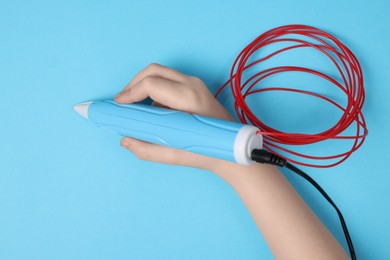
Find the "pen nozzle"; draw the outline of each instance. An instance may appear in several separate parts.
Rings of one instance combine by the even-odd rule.
[[[84,117],[84,118],[88,119],[88,109],[90,105],[93,102],[83,102],[85,103],[80,103],[75,105],[74,108],[74,110]]]

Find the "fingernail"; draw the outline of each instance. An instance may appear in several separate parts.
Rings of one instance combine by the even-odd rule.
[[[117,94],[114,98],[116,100],[118,100],[123,96],[122,93]]]
[[[122,147],[127,148],[129,145],[129,143],[125,140],[122,139],[120,143]]]
[[[129,148],[131,145],[131,139],[127,137],[123,137],[125,138],[122,138],[121,142],[121,146],[127,148]]]

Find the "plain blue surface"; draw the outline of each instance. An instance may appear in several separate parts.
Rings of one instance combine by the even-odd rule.
[[[367,97],[364,109],[370,134],[361,149],[340,166],[328,170],[306,169],[310,174],[322,184],[344,212],[359,259],[387,259],[390,246],[388,215],[390,211],[389,190],[389,132],[390,56],[389,1],[164,1],[0,1],[0,8],[0,210],[0,259],[268,259],[273,257],[244,206],[231,188],[209,172],[140,161],[119,146],[119,137],[93,126],[74,112],[72,107],[75,103],[92,99],[112,98],[138,71],[151,62],[158,62],[199,77],[214,91],[226,80],[231,64],[240,50],[260,33],[279,25],[299,23],[315,26],[334,34],[355,52],[363,67]],[[344,247],[345,243],[337,217],[329,206],[308,184],[295,177],[288,177]],[[306,118],[301,126],[310,128],[314,123]],[[268,117],[271,123],[278,124],[278,117]],[[300,102],[290,98],[292,106],[299,107]],[[273,112],[263,106],[265,118]]]

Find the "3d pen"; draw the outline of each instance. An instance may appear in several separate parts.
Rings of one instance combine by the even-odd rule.
[[[253,126],[214,118],[160,107],[138,103],[122,105],[110,100],[104,100],[81,103],[74,106],[75,111],[99,126],[117,133],[121,135],[152,143],[166,146],[229,161],[236,162],[242,164],[249,164],[256,163],[251,159],[251,154],[254,149],[261,149],[263,141],[262,136],[256,133],[259,129]]]

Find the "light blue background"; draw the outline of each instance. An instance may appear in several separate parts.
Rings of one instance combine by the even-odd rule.
[[[364,110],[370,134],[362,148],[341,166],[326,170],[306,169],[332,196],[344,213],[360,259],[384,259],[389,257],[390,240],[389,235],[389,146],[390,42],[389,15],[390,5],[387,1],[113,1],[8,1],[0,0],[0,259],[272,259],[270,252],[247,211],[233,190],[225,183],[209,172],[140,161],[119,146],[120,137],[95,127],[76,114],[71,107],[76,103],[92,99],[111,98],[140,70],[150,62],[159,62],[203,79],[213,92],[226,80],[233,60],[240,50],[260,33],[279,25],[302,23],[322,28],[338,37],[355,52],[363,67],[367,97]],[[339,222],[334,212],[308,184],[295,177],[289,177],[295,186],[342,244],[346,246]],[[306,119],[308,128],[313,123]]]

